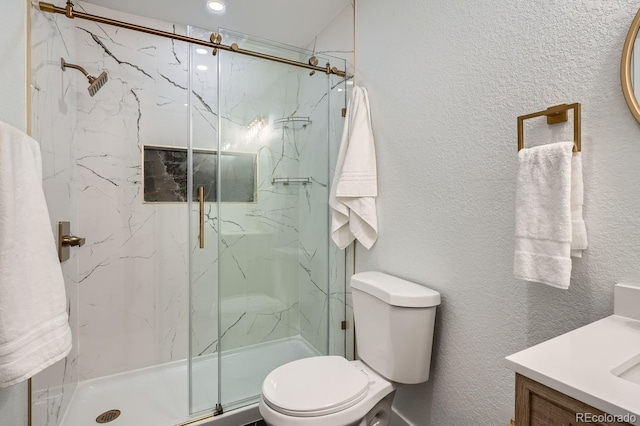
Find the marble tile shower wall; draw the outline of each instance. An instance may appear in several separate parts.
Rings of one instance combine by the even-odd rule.
[[[188,92],[188,46],[183,43],[86,21],[77,21],[75,31],[77,46],[76,61],[89,70],[107,70],[110,80],[93,98],[78,88],[78,113],[72,155],[74,166],[70,191],[77,196],[78,233],[87,239],[87,245],[78,252],[80,335],[81,348],[79,368],[81,379],[88,379],[184,358],[188,350],[188,211],[185,203],[144,203],[142,188],[142,147],[146,144],[185,147],[188,139]],[[89,12],[183,34],[186,28],[115,12],[85,3],[83,8]]]
[[[297,176],[298,162],[293,144],[281,135],[281,130],[270,126],[259,132],[248,133],[247,126],[256,119],[271,123],[275,120],[292,114],[296,107],[296,96],[298,87],[297,70],[275,63],[237,55],[221,56],[221,147],[224,151],[256,153],[258,166],[257,204],[240,204],[224,203],[220,206],[222,251],[220,258],[222,271],[221,278],[221,324],[223,349],[237,348],[293,336],[300,334],[299,325],[299,301],[297,277],[298,263],[297,241],[299,232],[297,187],[272,184],[273,177]],[[227,35],[224,39],[230,43],[237,40]]]
[[[335,120],[344,105],[344,94],[335,96],[331,105],[337,112],[329,110],[328,87],[339,85],[337,79],[328,81],[325,75],[310,76],[307,71],[245,57],[233,56],[223,60],[221,87],[222,146],[226,150],[258,152],[260,174],[258,204],[242,213],[237,209],[245,207],[222,204],[221,218],[247,216],[247,224],[257,235],[242,234],[248,246],[261,247],[250,239],[268,238],[267,250],[236,250],[235,263],[241,258],[255,271],[261,272],[256,281],[241,276],[229,277],[228,272],[237,273],[238,269],[224,264],[226,254],[222,254],[222,280],[223,346],[228,347],[225,341],[243,339],[248,344],[299,334],[320,353],[345,354],[344,333],[340,328],[344,313],[344,253],[339,251],[329,256],[327,206],[330,155],[336,156],[342,128],[342,118]],[[272,306],[272,313],[263,317],[259,322],[263,335],[256,331],[256,319],[244,311],[234,309],[236,300],[256,306]],[[246,139],[246,124],[257,118],[264,118],[272,125],[262,133]],[[273,184],[271,180],[278,177],[309,177],[312,183],[306,186]],[[309,122],[286,122],[278,124],[278,120],[292,116],[309,118]],[[331,297],[330,333],[333,337],[327,349],[329,305],[326,297]],[[237,90],[248,81],[259,82],[259,87],[251,86],[251,90]],[[241,104],[248,106],[242,110],[236,107]],[[232,252],[232,245],[224,245]]]
[[[32,78],[31,82],[32,136],[40,142],[43,168],[43,183],[53,229],[57,229],[57,221],[76,221],[77,213],[72,207],[72,193],[69,186],[73,168],[71,158],[72,138],[76,120],[76,94],[78,79],[72,72],[61,76],[60,57],[70,58],[76,55],[75,36],[72,23],[67,20],[40,13],[35,7],[32,14]],[[78,381],[78,345],[74,344],[70,354],[63,360],[50,367],[33,378],[33,425],[57,426],[69,403]],[[70,259],[61,265],[65,280],[69,317],[73,341],[77,343],[79,326],[77,287],[77,252],[72,251]]]
[[[345,80],[334,76],[328,81],[319,79],[311,80],[302,87],[299,94],[302,114],[310,117],[312,125],[298,130],[292,129],[292,135],[302,140],[300,155],[300,170],[310,174],[313,184],[300,189],[300,222],[308,225],[301,227],[300,238],[300,266],[299,275],[301,323],[301,335],[321,352],[327,351],[332,354],[345,356],[345,331],[341,329],[341,323],[345,318],[345,255],[330,241],[327,199],[333,174],[331,165],[335,163],[344,121],[340,113],[345,104],[345,98],[343,92],[346,88]],[[345,62],[333,57],[331,64],[345,70]],[[323,243],[329,239],[329,246]],[[307,140],[314,143],[303,143]],[[324,161],[317,160],[324,157]]]
[[[301,85],[300,98],[300,115],[309,117],[311,124],[304,126],[291,126],[288,130],[289,136],[300,146],[299,153],[300,173],[311,178],[312,184],[300,188],[299,201],[300,205],[299,214],[300,222],[306,224],[300,228],[299,250],[300,250],[298,283],[300,295],[301,335],[321,353],[327,353],[329,310],[329,283],[328,210],[327,201],[329,188],[328,158],[330,141],[328,129],[329,120],[328,111],[329,96],[327,96],[328,81],[326,75],[319,78],[305,76],[305,84]]]

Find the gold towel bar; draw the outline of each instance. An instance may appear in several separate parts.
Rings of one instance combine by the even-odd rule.
[[[524,148],[524,133],[523,122],[529,119],[543,116],[547,116],[547,124],[555,124],[568,121],[568,116],[567,111],[573,108],[574,120],[574,152],[581,152],[581,103],[574,103],[572,104],[562,104],[550,107],[548,109],[527,115],[519,116],[517,120],[518,126],[518,151]]]

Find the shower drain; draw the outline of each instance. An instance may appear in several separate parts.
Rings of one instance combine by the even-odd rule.
[[[111,422],[119,417],[121,413],[121,411],[116,409],[112,409],[101,414],[96,418],[96,422],[100,424]]]

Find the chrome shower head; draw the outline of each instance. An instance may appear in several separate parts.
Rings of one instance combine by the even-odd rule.
[[[89,94],[93,97],[104,85],[108,80],[108,76],[105,70],[96,78],[91,75],[83,68],[77,65],[66,63],[65,58],[61,58],[61,67],[63,71],[67,68],[71,68],[76,69],[82,72],[88,80],[90,84],[88,90]]]

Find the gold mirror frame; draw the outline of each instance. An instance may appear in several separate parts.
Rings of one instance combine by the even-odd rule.
[[[623,49],[620,68],[620,75],[623,94],[626,102],[631,112],[637,121],[640,123],[640,106],[634,92],[631,79],[631,60],[635,42],[640,28],[640,9],[636,15],[630,27]]]

